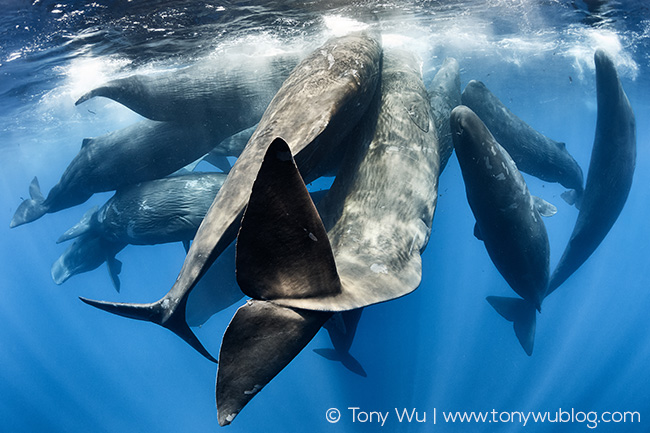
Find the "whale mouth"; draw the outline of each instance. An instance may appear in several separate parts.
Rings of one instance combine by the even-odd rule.
[[[462,136],[464,133],[464,126],[462,120],[463,119],[459,119],[456,124],[455,127],[454,131],[457,136]]]

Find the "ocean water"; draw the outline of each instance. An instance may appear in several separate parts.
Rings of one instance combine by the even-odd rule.
[[[102,97],[76,107],[74,101],[87,91],[113,78],[173,70],[207,59],[244,66],[254,57],[287,53],[306,54],[332,36],[349,30],[374,13],[386,46],[408,47],[422,58],[425,83],[431,79],[446,57],[454,56],[461,65],[461,87],[474,78],[483,81],[515,114],[549,137],[564,143],[587,175],[597,113],[593,52],[600,47],[611,53],[637,119],[637,164],[630,196],[618,220],[594,255],[545,302],[537,321],[535,352],[529,358],[520,347],[511,328],[484,300],[489,295],[512,296],[512,292],[473,233],[474,220],[467,202],[458,163],[453,155],[442,177],[432,235],[423,257],[423,278],[420,287],[408,296],[365,309],[351,352],[368,374],[363,378],[313,352],[331,344],[324,330],[248,404],[226,430],[235,432],[430,431],[453,432],[648,432],[650,411],[650,323],[650,230],[648,226],[650,153],[647,145],[650,133],[650,9],[644,0],[616,1],[505,0],[473,1],[170,1],[44,1],[5,0],[0,6],[0,221],[1,298],[0,307],[0,418],[3,432],[207,432],[219,430],[214,394],[216,367],[170,332],[155,325],[114,316],[84,305],[77,297],[129,302],[151,302],[166,294],[177,276],[186,253],[180,243],[151,246],[129,246],[117,255],[123,263],[121,293],[114,291],[105,266],[76,276],[59,286],[52,281],[50,267],[67,246],[55,241],[93,205],[102,205],[112,193],[95,194],[88,202],[10,230],[9,223],[36,175],[45,194],[57,181],[86,138],[102,135],[140,120],[138,114]],[[531,192],[558,206],[558,214],[545,220],[551,244],[551,267],[560,259],[578,212],[559,197],[565,188],[525,176]],[[211,352],[217,354],[223,332],[240,302],[213,317],[196,332]],[[444,417],[457,412],[490,413],[486,421],[452,422]],[[523,421],[514,412],[550,414],[557,422]],[[336,424],[326,418],[329,409],[338,409],[341,416]],[[404,409],[418,413],[410,420],[396,416]],[[624,412],[637,412],[639,417],[621,423]],[[377,413],[389,413],[383,427]]]

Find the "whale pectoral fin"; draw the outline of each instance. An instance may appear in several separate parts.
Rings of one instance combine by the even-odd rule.
[[[226,330],[221,345],[216,385],[216,398],[219,424],[223,426],[231,423],[235,417],[250,400],[286,366],[291,362],[316,334],[325,321],[330,317],[331,313],[303,310],[281,307],[269,302],[251,300],[238,309]]]
[[[532,196],[533,201],[536,208],[540,215],[544,217],[549,217],[555,215],[557,212],[557,207],[552,204],[536,196]]]
[[[534,342],[536,323],[536,311],[534,305],[522,299],[506,297],[489,296],[486,299],[495,310],[503,317],[507,320],[513,322],[514,331],[522,347],[529,357],[532,355]]]
[[[47,212],[47,208],[43,204],[45,199],[40,189],[40,186],[37,177],[35,177],[30,184],[29,189],[30,199],[26,199],[18,206],[10,224],[11,228],[31,222],[41,217]]]
[[[478,223],[475,223],[473,233],[476,238],[481,241],[484,241],[481,231],[478,225]]]
[[[119,294],[121,285],[119,275],[121,272],[123,266],[122,262],[114,257],[108,257],[106,261],[110,277],[114,287]]]
[[[335,349],[327,348],[317,348],[312,351],[319,355],[328,360],[333,361],[342,361],[342,359],[340,355]]]
[[[569,205],[573,205],[577,208],[576,209],[580,210],[580,206],[581,202],[580,198],[582,197],[580,195],[576,190],[572,189],[566,191],[561,194],[562,199]]]
[[[185,250],[186,254],[189,252],[190,246],[190,240],[183,240],[182,243]]]
[[[343,366],[352,372],[359,375],[363,377],[367,377],[367,374],[358,360],[354,358],[351,354],[341,354],[334,349],[324,348],[319,349],[313,349],[314,352],[328,360],[341,362]]]
[[[244,213],[236,245],[236,263],[237,281],[243,292],[252,298],[265,300],[311,298],[336,294],[342,290],[328,237],[322,222],[296,166],[288,146],[282,139],[278,138],[269,146],[252,189],[249,203]]]

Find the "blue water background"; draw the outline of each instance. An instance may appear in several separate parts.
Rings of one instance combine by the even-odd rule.
[[[369,374],[365,379],[314,353],[313,348],[331,347],[326,334],[321,331],[306,349],[248,404],[227,430],[232,432],[381,431],[380,425],[353,421],[348,407],[393,412],[395,408],[413,408],[428,414],[427,423],[398,424],[394,415],[385,428],[391,431],[492,432],[589,432],[587,424],[444,424],[441,411],[640,411],[642,424],[599,424],[596,430],[608,432],[648,432],[650,412],[650,290],[649,172],[650,14],[644,1],[611,2],[594,12],[582,1],[555,1],[345,2],[140,2],[136,1],[60,2],[12,0],[0,6],[0,206],[0,265],[2,269],[0,307],[0,420],[2,432],[217,432],[214,390],[216,368],[170,332],[152,324],[112,316],[81,303],[77,297],[145,303],[159,299],[173,284],[185,256],[181,244],[126,248],[117,257],[123,262],[121,294],[115,293],[104,266],[56,286],[50,276],[50,266],[67,247],[54,242],[94,204],[102,205],[112,194],[98,194],[84,204],[10,230],[9,223],[35,175],[46,193],[58,180],[86,137],[98,136],[137,121],[139,117],[118,104],[101,98],[75,108],[74,102],[82,93],[114,77],[176,68],[210,57],[233,63],[270,50],[308,52],[354,18],[371,10],[379,14],[386,44],[410,47],[422,57],[425,77],[430,80],[447,55],[460,61],[462,86],[472,79],[482,80],[514,113],[551,138],[565,143],[586,174],[594,138],[596,103],[593,51],[599,46],[612,53],[637,118],[638,157],[634,181],[626,206],[605,241],[579,271],[545,301],[538,319],[534,355],[526,357],[508,324],[485,302],[485,296],[513,294],[490,260],[481,242],[472,237],[474,219],[468,206],[457,162],[453,156],[440,180],[440,195],[430,242],[423,258],[422,286],[404,298],[365,309],[351,352]],[[551,266],[558,261],[570,234],[578,211],[561,200],[562,187],[526,176],[531,191],[558,206],[558,214],[546,220],[552,249]],[[215,316],[196,332],[214,354],[236,306]],[[326,422],[325,411],[340,408],[343,417],[337,425]]]

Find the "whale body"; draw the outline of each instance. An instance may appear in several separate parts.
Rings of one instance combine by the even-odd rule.
[[[433,125],[428,97],[416,58],[408,52],[386,50],[383,56],[381,98],[377,107],[369,110],[362,124],[368,135],[361,133],[353,152],[349,152],[330,190],[317,207],[310,200],[286,142],[277,138],[269,148],[254,184],[251,198],[244,214],[237,242],[237,279],[243,292],[254,299],[239,309],[228,326],[221,345],[216,389],[219,424],[229,424],[250,399],[291,361],[337,310],[358,320],[361,307],[402,296],[416,289],[421,281],[421,254],[428,242],[435,209],[440,162],[440,151],[436,130]],[[350,362],[349,345],[337,347]],[[356,372],[364,374],[357,362],[347,363]]]
[[[461,105],[452,111],[450,120],[455,149],[465,183],[467,199],[476,220],[475,236],[483,241],[488,254],[498,270],[511,287],[522,299],[499,297],[488,297],[488,301],[506,319],[514,322],[515,332],[522,346],[528,355],[532,354],[534,339],[536,315],[535,310],[540,310],[548,284],[550,247],[546,230],[539,211],[543,207],[542,213],[552,213],[551,206],[532,197],[523,178],[516,165],[504,148],[497,142],[481,119],[470,108]]]
[[[59,181],[49,192],[46,199],[41,192],[38,181],[35,177],[29,188],[31,198],[23,201],[16,211],[10,225],[14,227],[34,221],[47,213],[52,213],[84,203],[95,193],[111,191],[130,185],[164,177],[178,170],[209,152],[220,142],[219,136],[204,128],[192,127],[175,123],[144,120],[127,127],[95,138],[84,139],[81,149],[65,170]],[[230,134],[224,133],[223,139],[227,138]]]
[[[598,109],[595,136],[584,195],[578,216],[567,246],[551,277],[548,294],[552,293],[586,261],[602,242],[616,221],[625,204],[632,184],[636,161],[636,130],[634,113],[621,84],[612,58],[604,50],[597,50],[594,57],[596,68],[597,102]]]

